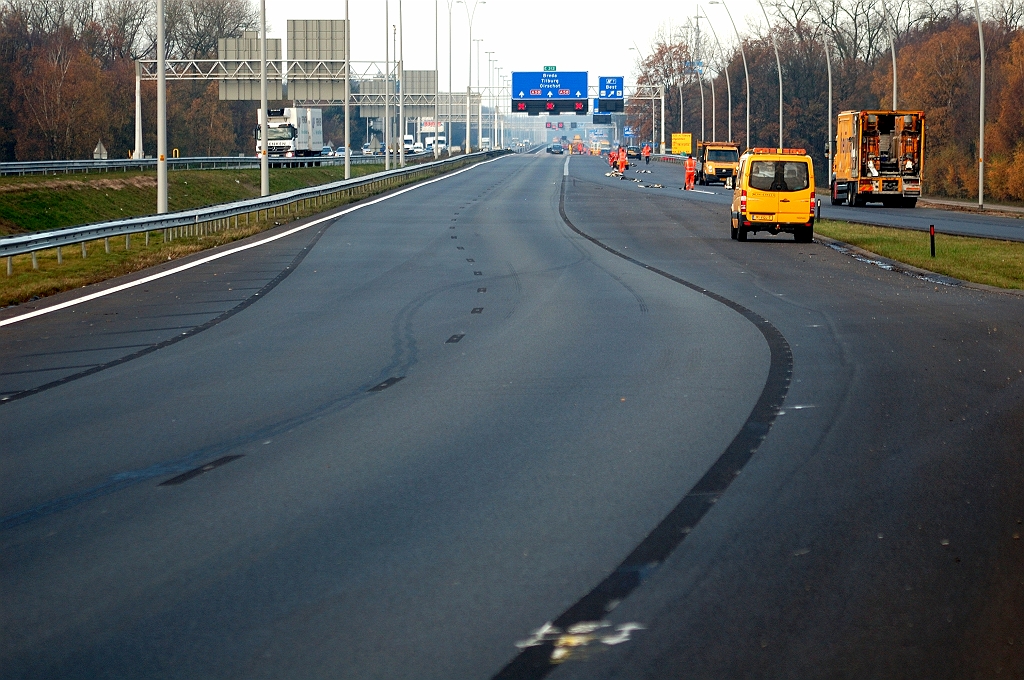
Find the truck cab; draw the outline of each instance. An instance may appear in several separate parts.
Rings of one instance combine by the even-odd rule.
[[[812,241],[815,204],[813,162],[804,149],[791,149],[753,148],[746,151],[740,158],[731,207],[731,237],[736,240],[747,241],[748,234],[764,231],[774,235],[783,232],[792,233],[797,242],[808,243]]]
[[[698,142],[698,167],[696,180],[698,184],[705,185],[720,182],[728,188],[732,186],[738,169],[739,161],[739,145],[730,143],[706,142]]]

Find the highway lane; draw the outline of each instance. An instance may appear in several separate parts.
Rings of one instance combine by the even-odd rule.
[[[607,618],[612,626],[636,621],[647,627],[631,640],[556,669],[553,678],[776,677],[1023,677],[1022,631],[1024,627],[1024,426],[1024,316],[1021,297],[939,285],[864,263],[817,244],[797,244],[785,237],[732,242],[725,231],[726,208],[703,195],[636,187],[604,177],[602,163],[573,158],[566,194],[566,215],[580,229],[625,254],[735,300],[775,324],[793,347],[793,383],[779,418],[759,451],[706,518],[653,576]],[[648,181],[668,185],[679,180],[678,169],[658,166]]]
[[[762,331],[733,308],[600,249],[571,231],[559,217],[563,162],[533,155],[502,159],[343,216],[318,237],[308,232],[124,292],[3,328],[5,361],[38,361],[39,348],[69,367],[98,340],[81,320],[117,311],[117,333],[138,332],[154,343],[185,332],[186,338],[135,357],[106,344],[109,367],[0,404],[0,601],[0,677],[489,677],[516,653],[513,643],[581,597],[615,567],[699,480],[741,429],[763,388],[771,361]],[[239,281],[263,287],[288,268],[290,273],[252,304],[222,316],[255,293],[228,295]],[[188,313],[199,317],[154,330],[155,317]],[[7,377],[10,392],[46,384]]]
[[[986,237],[1017,241],[1024,241],[1024,219],[1017,215],[993,212],[980,213],[923,207],[911,209],[886,208],[877,203],[861,207],[833,206],[826,194],[821,196],[821,218],[843,220],[871,225],[914,229],[927,231],[932,224],[939,233]],[[695,187],[695,193],[689,198],[729,206],[732,192],[719,185]],[[683,176],[677,164],[664,162],[656,163],[646,167],[658,170],[657,176],[671,182],[665,187],[677,190],[683,185]],[[626,172],[629,177],[652,178],[656,175],[636,175],[634,169]]]

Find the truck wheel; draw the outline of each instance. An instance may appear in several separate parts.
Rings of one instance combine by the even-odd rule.
[[[813,240],[813,227],[797,227],[794,232],[794,238],[796,243],[811,243]]]
[[[747,230],[743,227],[739,227],[737,231],[737,240],[741,242],[746,242],[748,239],[748,234]]]
[[[833,181],[831,187],[831,205],[842,205],[845,201],[839,197],[838,192],[837,185],[835,181]]]
[[[916,207],[917,201],[917,197],[909,197],[911,198],[904,197],[902,201],[902,207],[905,208],[912,209]]]
[[[863,206],[867,203],[861,199],[856,189],[856,183],[849,183],[847,191],[847,204],[852,207],[854,206],[859,207]]]
[[[730,230],[730,235],[732,240],[738,240],[738,228],[731,221]]]

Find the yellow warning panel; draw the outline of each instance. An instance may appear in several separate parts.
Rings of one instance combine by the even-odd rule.
[[[692,133],[672,133],[671,138],[671,153],[674,155],[681,155],[692,154]]]

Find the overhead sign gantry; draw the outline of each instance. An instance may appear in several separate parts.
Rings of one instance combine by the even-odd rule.
[[[587,72],[561,72],[546,69],[540,72],[512,72],[512,111],[532,115],[543,113],[555,115],[572,113],[578,115],[586,115],[589,110],[587,79]]]
[[[608,114],[622,112],[624,109],[624,77],[601,77],[599,80],[599,96],[598,100],[601,113]]]

